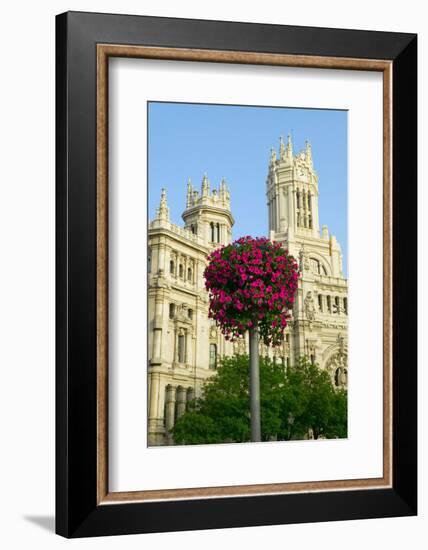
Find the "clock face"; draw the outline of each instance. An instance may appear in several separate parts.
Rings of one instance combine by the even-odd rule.
[[[300,179],[307,180],[308,176],[308,173],[306,168],[298,168],[298,176]]]

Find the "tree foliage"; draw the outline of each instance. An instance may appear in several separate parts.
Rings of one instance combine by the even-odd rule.
[[[343,390],[335,390],[327,373],[303,357],[296,366],[287,368],[267,358],[260,359],[261,421],[262,441],[300,439],[305,438],[311,430],[314,438],[347,438],[347,393]],[[172,431],[176,444],[195,444],[251,441],[250,414],[250,402],[248,386],[248,376],[249,360],[247,355],[223,358],[216,374],[205,383],[201,397],[189,403],[186,413],[178,419]]]

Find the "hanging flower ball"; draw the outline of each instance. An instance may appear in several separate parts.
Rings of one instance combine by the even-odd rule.
[[[218,248],[208,256],[209,263],[204,272],[205,285],[210,297],[209,317],[215,320],[228,341],[243,336],[248,329],[258,327],[260,336],[265,344],[276,346],[283,341],[284,331],[292,309],[298,284],[299,273],[296,261],[279,243],[272,242],[265,238],[254,238],[247,236],[239,239],[229,245]]]

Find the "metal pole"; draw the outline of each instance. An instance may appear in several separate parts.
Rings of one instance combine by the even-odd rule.
[[[251,415],[251,440],[255,442],[261,441],[261,431],[260,408],[260,388],[259,365],[259,335],[257,327],[249,330],[250,366],[250,399],[251,407],[250,405]]]

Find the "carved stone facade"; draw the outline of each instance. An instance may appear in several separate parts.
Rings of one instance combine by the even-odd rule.
[[[293,315],[293,320],[290,324],[290,346],[292,364],[300,355],[306,355],[323,368],[327,368],[336,386],[345,387],[347,383],[347,345],[348,285],[342,271],[342,255],[340,246],[335,237],[329,234],[327,226],[323,224],[321,232],[319,226],[318,197],[318,176],[313,166],[311,145],[307,142],[304,150],[294,154],[292,140],[289,134],[286,146],[280,139],[279,156],[272,150],[267,180],[267,198],[269,217],[270,238],[283,244],[298,261],[301,274]]]
[[[167,445],[173,443],[168,433],[176,421],[185,411],[187,401],[200,394],[202,383],[214,374],[220,356],[247,353],[247,343],[243,340],[232,343],[225,340],[218,329],[208,317],[208,297],[204,284],[203,274],[208,253],[218,246],[232,242],[232,227],[234,223],[230,206],[230,195],[226,182],[222,180],[218,189],[211,190],[208,178],[204,175],[200,192],[188,181],[186,207],[183,213],[184,228],[171,223],[165,190],[162,191],[160,205],[153,220],[149,223],[148,240],[149,262],[148,287],[148,445]],[[260,352],[286,365],[293,364],[299,356],[306,355],[328,371],[337,387],[347,387],[347,281],[342,272],[342,256],[340,246],[324,225],[320,234],[318,212],[318,179],[312,164],[311,146],[307,143],[305,150],[294,155],[290,135],[286,146],[280,141],[279,155],[272,150],[267,181],[267,195],[270,239],[281,242],[298,259],[301,273],[295,306],[283,345],[274,349],[261,345]]]

